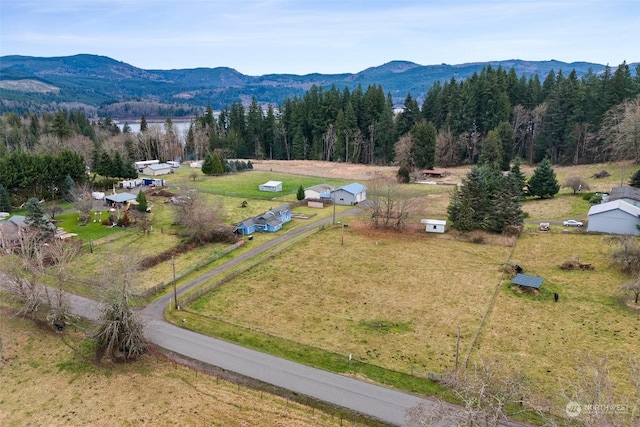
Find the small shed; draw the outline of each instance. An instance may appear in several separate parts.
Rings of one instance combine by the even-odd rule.
[[[446,220],[428,219],[422,219],[420,223],[425,224],[425,231],[433,233],[444,233],[446,228]]]
[[[513,278],[512,283],[525,288],[539,289],[543,281],[543,278],[538,276],[533,276],[519,273]]]
[[[278,181],[269,181],[261,185],[259,185],[259,189],[260,191],[273,192],[278,192],[282,191],[282,182]]]
[[[154,176],[158,176],[168,174],[172,172],[172,169],[170,165],[166,163],[161,163],[157,164],[153,164],[145,166],[142,173],[146,175]]]

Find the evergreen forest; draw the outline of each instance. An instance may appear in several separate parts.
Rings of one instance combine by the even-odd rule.
[[[62,188],[66,174],[82,181],[76,174],[81,165],[76,165],[72,171],[38,172],[38,176],[52,176],[34,189],[20,181],[8,164],[19,162],[17,154],[33,156],[58,156],[66,150],[80,157],[89,168],[102,176],[126,178],[136,174],[126,166],[136,160],[157,159],[161,161],[203,159],[211,152],[223,159],[267,159],[296,160],[301,159],[404,166],[411,170],[495,162],[505,171],[516,157],[534,165],[546,158],[553,164],[581,164],[629,159],[640,162],[640,66],[632,71],[625,62],[613,69],[607,66],[602,73],[590,72],[580,78],[574,70],[568,74],[551,71],[545,78],[518,76],[514,70],[488,66],[466,79],[452,79],[433,84],[426,94],[406,94],[402,108],[394,108],[391,95],[380,85],[358,86],[354,89],[313,86],[302,95],[286,99],[279,105],[261,105],[255,97],[244,103],[239,99],[215,114],[210,106],[194,118],[184,141],[177,134],[169,117],[162,126],[148,125],[142,116],[141,133],[133,134],[126,124],[122,132],[110,117],[87,118],[84,112],[65,109],[43,114],[8,112],[0,117],[0,184],[11,192],[22,192],[24,197],[42,195],[41,187]],[[46,157],[49,166],[57,163]]]

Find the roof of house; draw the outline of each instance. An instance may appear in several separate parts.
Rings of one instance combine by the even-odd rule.
[[[284,205],[282,205],[270,210],[272,212],[281,214],[285,212],[289,212],[291,210],[290,205],[286,204]]]
[[[248,218],[234,225],[240,226],[243,226],[248,227],[255,224],[254,218],[252,217],[250,218]]]
[[[422,224],[441,225],[446,225],[446,220],[428,219],[422,219],[421,222]]]
[[[254,220],[256,224],[267,224],[274,227],[282,224],[282,221],[276,217],[275,213],[271,211],[268,211],[263,214],[255,218]]]
[[[304,190],[309,190],[318,192],[319,193],[324,193],[332,190],[333,188],[334,187],[328,184],[319,184],[307,188]]]
[[[521,286],[529,287],[537,289],[542,285],[543,279],[542,277],[534,276],[519,273],[513,278],[512,283]]]
[[[341,187],[334,191],[343,190],[354,195],[358,194],[366,190],[367,188],[363,185],[359,183],[352,183]]]
[[[635,187],[627,186],[620,186],[616,187],[612,187],[611,192],[610,191],[608,200],[610,201],[619,199],[626,198],[638,201],[640,201],[640,189]]]
[[[145,166],[148,168],[152,170],[160,170],[170,168],[172,167],[169,164],[165,163],[160,163],[158,164],[152,164]]]
[[[106,196],[105,199],[115,203],[123,203],[131,200],[135,200],[137,196],[130,193],[125,192],[112,195]]]
[[[623,211],[633,216],[640,216],[640,208],[633,205],[620,199],[615,200],[599,204],[593,206],[589,209],[588,216],[590,216],[618,209]]]
[[[269,181],[263,184],[262,185],[262,186],[271,187],[275,187],[280,185],[283,183],[280,181]]]

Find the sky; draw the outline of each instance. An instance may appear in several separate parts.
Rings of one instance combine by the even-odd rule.
[[[629,63],[640,61],[640,0],[293,0],[0,0],[0,56],[13,55],[52,57],[85,53],[107,56],[143,69],[176,69],[226,66],[248,75],[330,73],[354,73],[395,60],[411,61],[421,65],[450,64],[516,59],[541,61],[554,59],[565,62],[583,61],[616,66],[625,60]]]

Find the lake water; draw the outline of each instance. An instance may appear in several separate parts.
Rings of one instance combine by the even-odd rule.
[[[181,142],[185,143],[191,121],[172,120],[173,126]],[[127,122],[133,134],[136,134],[140,132],[140,121],[135,121],[131,122]],[[165,132],[164,120],[163,122],[147,122],[149,128],[153,126],[160,126],[163,132]],[[121,131],[123,130],[125,122],[124,121],[120,122],[116,122]]]

